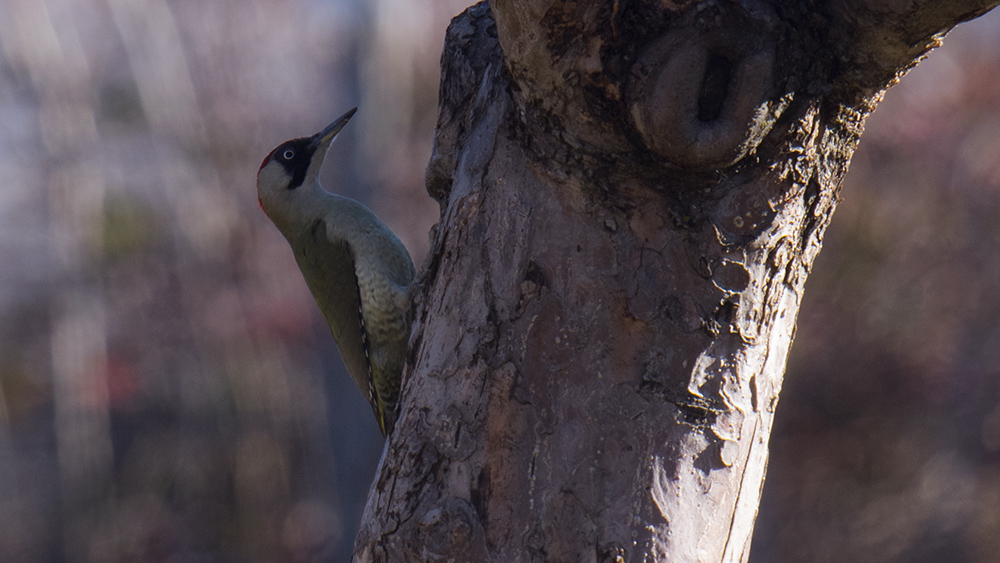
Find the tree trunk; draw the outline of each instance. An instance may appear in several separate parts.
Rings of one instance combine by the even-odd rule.
[[[803,286],[837,202],[839,188],[865,122],[886,88],[939,41],[940,33],[993,7],[998,0],[801,2],[653,0],[556,0],[529,2],[498,0],[474,6],[452,21],[444,47],[438,128],[426,186],[443,210],[424,272],[399,419],[389,439],[355,546],[357,561],[746,561],[767,461],[767,445]]]

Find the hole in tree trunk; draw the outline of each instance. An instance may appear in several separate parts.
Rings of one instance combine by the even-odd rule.
[[[727,96],[733,67],[733,63],[724,57],[712,54],[707,64],[698,99],[698,119],[703,122],[709,122],[718,118],[722,111],[723,106]]]

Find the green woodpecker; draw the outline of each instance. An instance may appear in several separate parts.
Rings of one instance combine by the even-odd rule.
[[[412,321],[409,289],[415,275],[413,263],[405,247],[389,228],[370,210],[355,200],[327,192],[320,184],[319,173],[328,149],[338,134],[356,112],[354,108],[315,135],[283,142],[263,160],[257,175],[257,187],[260,206],[289,243],[306,282],[329,326],[348,371],[354,382],[371,405],[383,436],[392,432]]]

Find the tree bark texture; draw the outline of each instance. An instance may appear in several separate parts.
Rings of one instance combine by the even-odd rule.
[[[398,422],[388,442],[355,546],[359,561],[625,561],[746,562],[768,457],[768,440],[803,287],[835,207],[838,191],[866,119],[886,89],[957,23],[987,11],[996,0],[799,2],[644,0],[496,0],[474,6],[452,21],[444,48],[436,146],[427,171],[427,189],[443,209],[423,278]]]

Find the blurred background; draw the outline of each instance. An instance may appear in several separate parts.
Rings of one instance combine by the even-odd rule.
[[[771,456],[751,554],[751,563],[885,563],[1000,563],[1000,8],[983,17],[958,26],[931,55],[894,86],[869,120],[842,190],[841,201],[807,284],[771,440]]]
[[[345,561],[383,443],[369,409],[344,373],[332,339],[303,283],[287,244],[257,207],[255,177],[260,160],[281,141],[314,133],[354,105],[361,109],[338,140],[325,167],[324,184],[373,206],[421,263],[438,207],[422,189],[436,115],[439,57],[447,23],[469,0],[3,0],[0,4],[0,562]]]
[[[284,139],[312,134],[355,104],[361,110],[334,145],[324,172],[324,185],[372,205],[421,263],[437,208],[421,185],[435,123],[439,56],[446,26],[471,0],[4,0],[0,5],[0,562],[303,562],[345,561],[382,445],[373,417],[349,379],[283,239],[256,206],[254,177],[261,158]],[[961,28],[887,96],[868,127],[842,195],[844,200],[810,280],[772,440],[773,451],[751,559],[756,562],[1000,562],[1000,249],[1000,16],[999,11]]]

